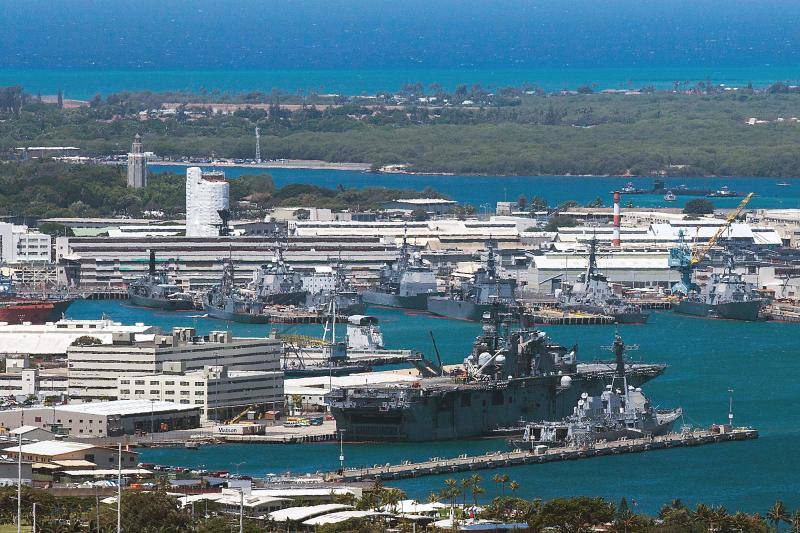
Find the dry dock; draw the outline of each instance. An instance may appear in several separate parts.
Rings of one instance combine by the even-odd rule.
[[[595,443],[593,447],[570,447],[550,448],[540,454],[529,451],[491,452],[485,455],[473,456],[464,455],[449,459],[436,458],[416,463],[407,461],[397,465],[377,465],[370,467],[345,469],[343,473],[331,472],[324,475],[326,480],[347,482],[379,479],[390,480],[431,475],[437,475],[476,470],[501,468],[558,461],[586,459],[593,457],[631,453],[753,439],[758,438],[758,431],[750,428],[736,428],[724,433],[703,430],[697,430],[651,438],[634,439]]]

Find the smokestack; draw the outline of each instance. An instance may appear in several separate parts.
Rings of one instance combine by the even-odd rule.
[[[616,190],[613,194],[613,228],[612,247],[621,247],[620,230],[621,221],[620,208],[620,192]]]
[[[155,276],[156,273],[155,254],[154,250],[151,249],[149,252],[149,272],[150,276]]]

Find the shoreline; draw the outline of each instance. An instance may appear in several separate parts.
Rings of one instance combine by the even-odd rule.
[[[219,168],[230,168],[235,167],[263,169],[272,168],[299,169],[324,170],[362,171],[371,171],[371,165],[366,163],[360,163],[346,162],[342,163],[328,162],[320,160],[278,160],[259,163],[244,163],[222,162],[218,161],[209,163],[205,163],[166,161],[155,161],[148,163],[154,166],[195,166]]]

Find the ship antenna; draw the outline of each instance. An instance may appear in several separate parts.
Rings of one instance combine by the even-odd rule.
[[[733,395],[734,389],[728,389],[729,395],[729,409],[728,418],[729,424],[732,428],[733,426],[733,421],[734,417],[732,409]]]
[[[440,354],[438,348],[436,344],[435,338],[432,331],[430,329],[429,332],[437,358],[439,376],[443,376],[443,368],[441,359]]]

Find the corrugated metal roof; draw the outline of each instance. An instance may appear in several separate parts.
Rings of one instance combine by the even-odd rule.
[[[298,507],[291,507],[273,512],[269,514],[269,518],[277,522],[293,521],[293,522],[310,519],[310,518],[334,512],[353,509],[352,506],[341,504],[323,504],[321,505]]]
[[[82,404],[75,404],[58,406],[57,410],[101,416],[114,415],[126,415],[148,413],[155,412],[155,413],[175,411],[186,411],[198,409],[197,407],[177,404],[169,402],[142,400],[114,400],[116,401],[98,402],[93,402]]]
[[[84,443],[65,441],[42,441],[34,443],[22,445],[22,453],[45,456],[54,456],[97,448],[98,446],[90,444]],[[15,447],[3,448],[7,452],[20,452],[20,446],[13,446]]]

